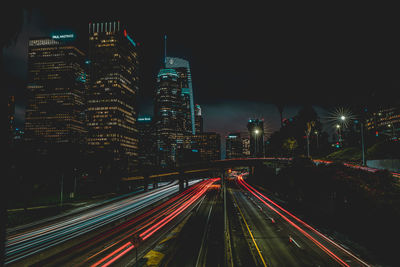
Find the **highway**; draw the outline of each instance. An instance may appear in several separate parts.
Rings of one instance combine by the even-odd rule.
[[[147,192],[106,203],[66,217],[58,217],[43,224],[32,226],[7,236],[6,251],[6,264],[12,266],[30,265],[39,266],[133,266],[138,259],[143,264],[149,253],[161,255],[162,265],[175,266],[280,266],[370,266],[366,262],[339,243],[327,237],[311,226],[280,206],[264,193],[260,192],[249,184],[241,173],[227,178],[226,203],[219,178],[190,181],[187,189],[180,193],[178,183],[172,183],[160,188]],[[180,233],[173,238],[168,236],[176,230],[180,224]],[[164,252],[157,252],[156,248],[164,243]],[[227,214],[226,226],[228,231],[224,233],[224,214]]]
[[[176,182],[169,185],[147,192],[97,207],[78,214],[40,225],[22,231],[15,234],[9,233],[6,238],[5,251],[5,264],[15,263],[26,258],[45,251],[50,248],[57,247],[66,242],[116,222],[131,215],[175,194],[179,191],[179,186]],[[199,180],[194,181],[190,181],[189,185],[199,182]]]
[[[160,265],[172,267],[191,266],[199,267],[202,266],[223,266],[224,262],[223,210],[220,184],[214,184],[208,191],[205,197],[197,206],[188,217],[189,217],[175,239],[164,240],[160,243],[168,242],[168,249],[155,247],[155,250],[165,255]]]
[[[231,226],[232,249],[233,257],[238,266],[247,266],[251,265],[258,266],[370,266],[366,262],[361,259],[342,246],[322,234],[312,227],[281,207],[269,198],[255,189],[245,181],[240,174],[235,181],[229,183],[228,191],[231,205],[229,215],[229,219]],[[241,236],[246,239],[241,241]]]
[[[74,256],[74,260],[67,263],[77,266],[81,265],[94,267],[99,266],[108,266],[115,263],[118,266],[133,266],[136,262],[136,252],[139,260],[150,250],[155,246],[160,239],[168,233],[183,219],[187,216],[197,203],[201,201],[210,187],[220,178],[213,178],[202,181],[187,189],[183,192],[166,201],[145,213],[135,218],[131,221],[126,222],[123,226],[129,225],[126,229],[115,237],[90,252],[85,254],[84,259],[80,259]],[[137,237],[140,241],[136,243],[134,238]],[[122,228],[120,226],[114,229]],[[133,252],[137,247],[137,251]]]

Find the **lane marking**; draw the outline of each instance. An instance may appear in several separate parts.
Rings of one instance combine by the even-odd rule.
[[[260,251],[256,242],[250,229],[238,204],[234,195],[233,193],[232,196],[237,206],[242,218],[252,239],[253,243],[254,243],[260,257],[264,266],[267,267],[267,266],[263,257],[262,256],[261,251]]]
[[[203,234],[201,243],[200,248],[197,259],[195,267],[199,266],[199,265],[201,258],[202,253],[206,238],[207,235],[208,237],[208,232],[210,216],[212,211],[213,206],[215,203],[215,199],[213,199],[213,203],[210,208],[209,211],[208,216],[206,222],[205,228]]]

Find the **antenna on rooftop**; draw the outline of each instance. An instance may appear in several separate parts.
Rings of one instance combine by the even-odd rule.
[[[165,33],[164,38],[164,68],[166,68],[167,60],[167,36]]]

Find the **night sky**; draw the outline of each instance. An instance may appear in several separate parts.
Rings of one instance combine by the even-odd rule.
[[[168,35],[167,54],[189,60],[191,67],[195,102],[202,106],[206,131],[217,131],[223,136],[231,131],[246,130],[247,119],[253,116],[263,117],[272,131],[278,129],[279,117],[274,103],[286,103],[284,117],[294,116],[303,103],[313,104],[322,117],[332,106],[372,102],[381,103],[398,101],[400,97],[400,18],[393,8],[373,6],[287,6],[278,8],[267,6],[201,4],[197,7],[191,4],[183,7],[178,5],[151,6],[132,3],[128,6],[111,2],[98,2],[90,7],[78,7],[74,5],[31,9],[30,17],[26,22],[15,45],[3,50],[3,61],[6,73],[5,84],[9,92],[16,95],[16,122],[18,127],[23,127],[25,99],[28,37],[49,36],[52,31],[68,30],[77,33],[77,46],[86,52],[88,39],[88,23],[120,20],[132,38],[141,45],[143,56],[141,64],[143,77],[139,100],[140,114],[152,115],[152,97],[155,87],[155,78],[163,59],[163,34]]]

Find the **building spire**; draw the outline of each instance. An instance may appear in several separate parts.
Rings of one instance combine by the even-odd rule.
[[[167,60],[167,36],[165,33],[164,38],[164,68],[166,68]]]

